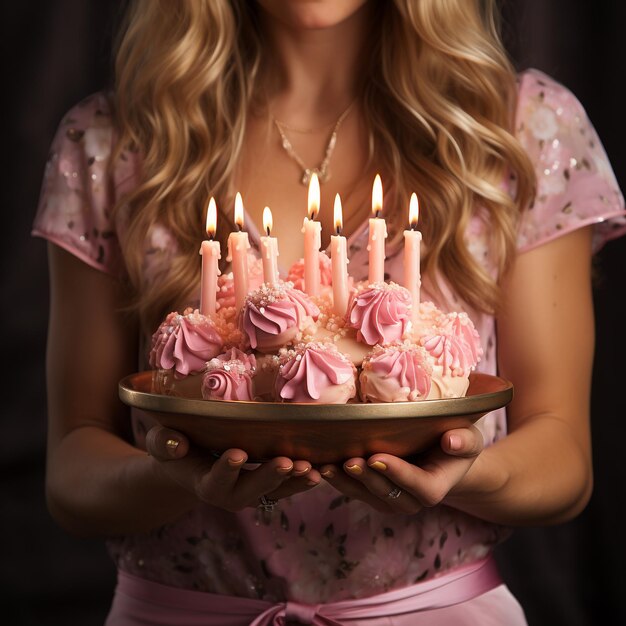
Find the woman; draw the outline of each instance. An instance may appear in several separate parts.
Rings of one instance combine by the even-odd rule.
[[[108,624],[166,623],[265,624],[297,619],[300,623],[407,624],[525,624],[522,610],[496,576],[489,554],[515,524],[554,524],[575,517],[587,503],[592,487],[588,407],[593,338],[589,264],[593,248],[625,231],[623,201],[599,141],[575,97],[548,77],[532,71],[516,77],[498,41],[494,2],[473,0],[234,1],[138,1],[131,4],[118,49],[115,93],[97,94],[72,110],[63,121],[54,144],[34,232],[50,240],[51,304],[48,367],[49,403],[48,502],[55,519],[72,532],[106,535],[121,576]],[[271,205],[285,269],[302,255],[300,231],[308,171],[318,169],[322,183],[322,208],[341,192],[355,280],[366,265],[364,237],[372,178],[380,170],[386,185],[385,215],[391,231],[386,268],[392,280],[399,280],[398,237],[404,227],[408,194],[417,190],[422,206],[425,292],[444,308],[469,310],[484,342],[483,371],[501,374],[515,383],[516,397],[506,413],[489,414],[473,428],[450,430],[418,465],[384,454],[314,469],[306,459],[276,458],[254,471],[245,470],[246,451],[229,449],[215,463],[177,434],[130,417],[115,395],[119,378],[146,365],[146,342],[164,314],[197,300],[198,252],[207,198],[213,194],[223,212],[218,222],[227,233],[235,191],[243,193],[250,224],[259,223],[262,207]],[[322,233],[332,233],[331,212],[321,208]],[[260,498],[279,501],[268,516],[258,510]]]

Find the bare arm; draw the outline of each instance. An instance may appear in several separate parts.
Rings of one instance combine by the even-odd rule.
[[[173,460],[158,460],[130,444],[128,409],[118,399],[118,380],[137,369],[137,322],[120,310],[123,303],[120,287],[113,278],[89,267],[62,249],[50,243],[49,254],[51,295],[47,361],[49,423],[46,483],[48,506],[53,517],[68,530],[80,534],[112,534],[147,530],[172,521],[203,500],[231,511],[254,505],[262,493],[280,497],[311,487],[308,482],[319,482],[319,474],[307,463],[282,457],[265,464],[261,471],[247,472],[241,468],[247,457],[242,450],[227,451],[216,464],[200,452],[186,454],[189,446],[183,436]],[[157,430],[150,439],[156,448],[164,433]]]

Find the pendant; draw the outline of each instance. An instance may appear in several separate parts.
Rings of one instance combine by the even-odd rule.
[[[303,173],[301,181],[304,186],[308,185],[310,181],[313,174],[316,174],[320,183],[324,183],[330,179],[330,172],[327,168],[324,172],[317,168],[306,168]]]

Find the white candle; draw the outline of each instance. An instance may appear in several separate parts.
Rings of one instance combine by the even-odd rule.
[[[419,319],[420,290],[421,286],[420,265],[421,242],[422,238],[421,232],[417,230],[417,226],[419,214],[419,206],[417,196],[413,193],[410,200],[409,217],[410,229],[404,231],[404,286],[411,293],[412,301],[412,320],[415,324]]]
[[[372,196],[372,213],[373,217],[369,219],[369,239],[368,243],[369,259],[369,284],[373,283],[384,282],[385,246],[385,241],[387,233],[385,220],[379,217],[382,211],[383,197],[381,177],[377,174],[373,185]]]
[[[336,314],[341,316],[345,315],[347,310],[349,297],[349,283],[347,266],[348,262],[347,253],[347,242],[345,237],[341,235],[342,229],[342,210],[340,197],[338,193],[335,198],[334,209],[334,222],[337,235],[332,235],[330,244],[331,252],[332,278],[333,302],[333,309]]]
[[[270,236],[273,225],[272,213],[269,207],[265,207],[263,214],[263,228],[267,235],[260,238],[261,243],[262,261],[264,278],[264,282],[272,286],[278,284],[278,245],[277,238]]]
[[[244,221],[244,212],[242,199],[240,193],[237,192],[235,202],[234,221],[238,230],[230,233],[228,241],[228,254],[227,261],[232,264],[235,296],[235,304],[238,311],[243,307],[248,293],[248,251],[250,247],[247,232],[243,231]]]
[[[219,241],[214,241],[216,230],[217,212],[214,198],[211,198],[208,206],[206,224],[206,231],[209,238],[201,243],[200,253],[202,257],[201,295],[200,300],[200,312],[204,315],[213,315],[216,311],[217,280],[220,273],[218,262],[221,258],[221,250]]]
[[[319,212],[320,200],[320,188],[317,174],[314,173],[311,177],[308,192],[308,217],[304,218],[302,233],[304,233],[304,289],[307,294],[311,296],[318,296],[320,289],[320,280],[319,251],[321,247],[321,224],[315,218]]]

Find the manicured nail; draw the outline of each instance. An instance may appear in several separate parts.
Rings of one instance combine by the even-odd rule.
[[[292,465],[284,467],[278,467],[276,468],[276,472],[280,474],[286,474],[292,471],[293,467],[293,463]]]
[[[311,487],[318,485],[318,483],[312,480],[308,480],[306,484]]]
[[[346,470],[353,474],[358,475],[363,474],[363,469],[357,464],[353,464],[355,465],[345,466]]]
[[[171,457],[175,457],[177,449],[181,441],[171,438],[165,442],[165,446],[168,453]]]
[[[450,435],[449,440],[449,445],[450,449],[454,451],[459,450],[462,448],[462,440],[460,436],[458,435]]]
[[[387,465],[380,461],[375,461],[371,463],[370,462],[369,467],[370,467],[377,470],[383,471],[387,470]]]
[[[227,460],[228,464],[232,467],[238,467],[242,465],[245,461],[245,458],[235,459],[231,458],[227,458]]]
[[[296,471],[293,472],[294,476],[300,477],[308,473],[311,469],[312,468],[308,467],[302,470]]]
[[[335,474],[335,472],[329,469],[321,473],[321,475],[326,478],[329,479],[334,478]]]

